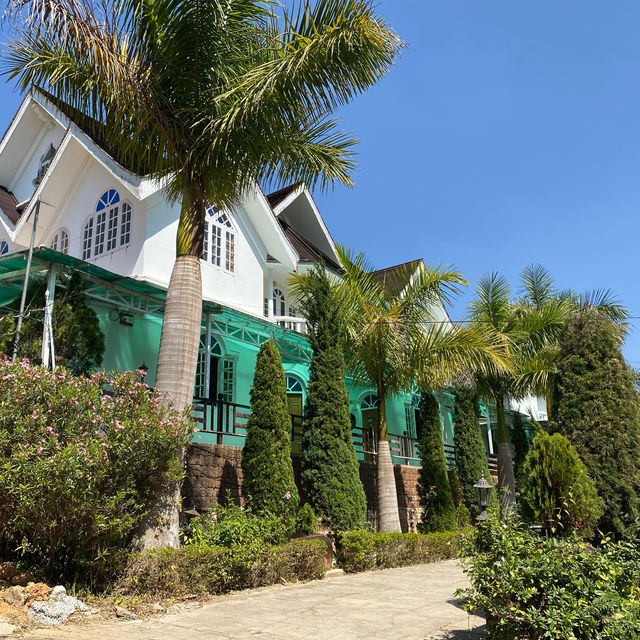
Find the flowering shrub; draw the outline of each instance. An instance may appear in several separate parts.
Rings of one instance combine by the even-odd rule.
[[[51,372],[23,361],[17,364],[3,359],[0,363],[0,555],[23,557],[49,577],[88,580],[105,578],[125,548],[163,480],[182,478],[183,469],[177,454],[187,440],[191,430],[190,422],[166,407],[160,394],[151,391],[136,373],[122,373],[109,380],[104,373],[76,378],[63,369]]]

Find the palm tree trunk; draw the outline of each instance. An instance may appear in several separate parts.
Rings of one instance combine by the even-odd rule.
[[[378,405],[379,427],[379,437],[377,455],[377,508],[378,532],[401,532],[401,528],[394,469],[391,457],[388,439],[388,432],[386,416],[386,405],[385,390],[383,384],[378,384]]]
[[[203,237],[204,205],[202,191],[194,181],[185,185],[177,237],[177,255],[173,268],[167,293],[159,350],[156,380],[156,388],[165,393],[173,408],[179,411],[185,411],[192,401],[195,382],[202,313],[202,292],[200,259]],[[141,550],[151,548],[179,546],[179,514],[181,498],[181,483],[172,483],[163,488],[142,525],[135,547]],[[185,452],[181,450],[178,454],[182,460]]]
[[[507,433],[504,406],[504,398],[499,395],[496,399],[498,441],[498,450],[497,457],[499,486],[506,490],[502,498],[503,508],[509,511],[515,506],[515,479],[512,454]]]

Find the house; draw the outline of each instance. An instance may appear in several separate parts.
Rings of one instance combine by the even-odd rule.
[[[82,116],[68,107],[58,107],[43,92],[35,91],[26,96],[0,143],[0,305],[18,298],[25,278],[48,278],[50,299],[55,293],[55,274],[81,273],[88,300],[97,313],[107,342],[103,365],[105,370],[148,369],[147,382],[153,386],[165,296],[174,259],[180,204],[167,199],[163,184],[119,163]],[[194,397],[194,413],[200,428],[194,436],[193,468],[212,466],[219,468],[236,459],[244,440],[250,392],[257,353],[262,343],[273,338],[281,351],[286,378],[295,449],[300,452],[300,435],[310,356],[304,320],[298,316],[288,283],[290,272],[308,270],[320,259],[331,269],[339,270],[334,242],[310,193],[304,185],[293,185],[266,196],[256,184],[232,210],[207,209],[204,248],[202,259],[203,305],[201,341]],[[415,445],[415,396],[404,394],[392,398],[387,407],[393,458],[407,478],[403,485],[414,485],[418,461]],[[362,464],[370,464],[375,454],[374,426],[377,422],[376,392],[348,381],[354,442]],[[450,393],[440,393],[444,444],[453,460],[453,399]],[[203,490],[194,476],[190,479],[193,500],[203,507],[222,490],[222,481]],[[484,406],[484,434],[489,455],[494,453],[490,409]],[[54,362],[55,348],[45,322],[42,362]],[[392,286],[394,267],[378,271],[378,278]],[[28,247],[33,246],[33,258],[27,275]]]

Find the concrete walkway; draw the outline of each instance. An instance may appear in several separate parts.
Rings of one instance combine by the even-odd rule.
[[[440,563],[335,577],[321,581],[240,592],[220,597],[194,610],[142,621],[119,622],[106,625],[73,625],[61,629],[33,632],[23,637],[33,640],[55,639],[64,640],[111,640],[118,639],[141,640],[428,640],[443,639],[462,640],[483,638],[481,619],[468,616],[454,596],[455,590],[468,584],[455,560]]]

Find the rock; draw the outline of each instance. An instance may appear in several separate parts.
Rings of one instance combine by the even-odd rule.
[[[152,606],[152,611],[155,613],[160,613],[164,611],[164,607],[158,602],[155,602]]]
[[[45,601],[41,600],[37,600],[33,602],[27,611],[27,615],[32,621],[44,624],[60,624],[76,612],[86,613],[89,609],[85,604],[76,598],[71,596],[66,595],[66,590],[60,586],[54,588],[51,592],[49,600]]]
[[[0,621],[0,638],[10,637],[16,629],[17,631],[17,627],[11,624],[6,622]]]
[[[29,597],[24,587],[18,586],[13,586],[0,592],[0,596],[4,602],[15,608],[22,608],[26,603]]]
[[[335,568],[329,570],[325,572],[325,578],[330,578],[345,575],[343,570],[339,568]]]
[[[115,613],[118,618],[135,620],[139,618],[133,613],[125,608],[119,606],[115,606]]]
[[[67,596],[65,586],[59,585],[53,588],[50,594],[49,599],[53,601],[62,601]]]

